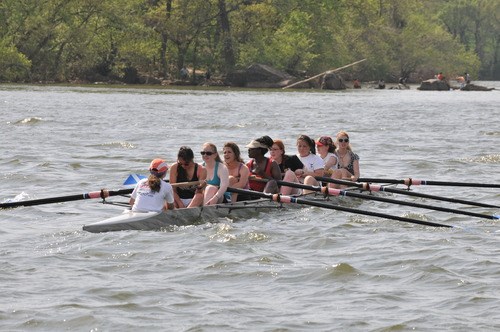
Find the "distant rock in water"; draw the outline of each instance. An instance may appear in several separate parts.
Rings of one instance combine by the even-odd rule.
[[[463,91],[489,91],[494,90],[494,88],[490,88],[473,84],[469,83],[470,84],[467,84],[463,87],[460,89]]]
[[[432,79],[428,79],[430,80],[423,81],[418,89],[421,90],[425,90],[444,91],[448,91],[450,90],[450,86],[448,82],[444,80]]]
[[[246,69],[234,71],[228,75],[227,79],[231,86],[255,88],[281,88],[291,83],[294,79],[294,77],[286,73],[269,66],[262,64],[253,64]]]

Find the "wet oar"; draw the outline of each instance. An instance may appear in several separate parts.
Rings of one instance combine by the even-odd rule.
[[[337,196],[346,196],[359,198],[363,199],[379,201],[389,203],[414,207],[432,210],[452,213],[466,215],[480,218],[489,219],[494,219],[492,220],[500,219],[500,216],[496,215],[488,215],[465,211],[429,205],[425,204],[415,203],[397,200],[384,197],[375,196],[362,194],[344,190],[325,187],[311,186],[295,183],[282,181],[278,181],[279,184],[291,187],[301,188],[303,189],[320,192],[326,195]]]
[[[481,207],[492,208],[500,208],[500,206],[496,205],[489,204],[465,200],[433,195],[426,194],[400,189],[391,188],[383,186],[378,185],[374,185],[367,183],[358,183],[350,181],[334,179],[323,177],[317,177],[316,179],[320,181],[343,185],[346,185],[352,187],[354,186],[363,190],[368,191],[376,192],[381,191],[400,194],[405,195],[444,201],[461,204]]]
[[[105,199],[106,197],[129,194],[132,193],[133,189],[121,189],[119,190],[104,190],[73,195],[55,197],[39,199],[23,201],[14,202],[0,203],[0,208],[11,208],[23,206],[30,206],[46,204],[66,202],[79,200],[99,198]]]
[[[382,183],[399,184],[403,184],[407,186],[416,185],[428,185],[451,186],[472,187],[495,188],[500,188],[500,184],[475,183],[461,182],[437,181],[419,180],[410,178],[398,180],[399,179],[392,179],[370,178],[359,178],[357,182]]]
[[[108,197],[115,196],[124,195],[132,193],[133,188],[126,188],[128,189],[110,190],[104,190],[98,191],[72,195],[31,200],[12,202],[0,203],[0,209],[8,208],[12,208],[24,206],[30,206],[66,202],[80,200],[100,198],[104,199]],[[199,181],[194,181],[190,182],[185,182],[171,184],[174,187],[190,186],[199,184]]]
[[[306,205],[341,211],[363,215],[373,216],[388,219],[417,224],[428,226],[453,228],[453,226],[431,222],[418,220],[404,217],[400,217],[381,213],[367,211],[351,208],[335,205],[328,203],[313,201],[300,198],[276,194],[268,194],[249,190],[234,188],[228,188],[227,191],[242,194],[260,197],[263,198],[267,198],[280,203],[290,203]]]

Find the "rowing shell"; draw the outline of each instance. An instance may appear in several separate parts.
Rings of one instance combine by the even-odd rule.
[[[160,212],[141,212],[126,210],[120,215],[94,223],[83,226],[83,230],[94,233],[114,231],[133,230],[158,231],[173,226],[181,226],[201,224],[208,221],[214,222],[219,218],[244,219],[256,216],[261,212],[269,212],[273,210],[295,209],[309,207],[306,205],[297,205],[283,204],[263,198],[260,199],[192,208],[184,208],[171,210]],[[301,198],[313,201],[331,202],[339,202],[338,197],[333,197],[326,199],[322,196],[311,194],[300,196]]]
[[[83,226],[83,230],[94,233],[127,230],[144,230],[151,231],[164,229],[170,226],[180,226],[198,224],[208,221],[213,221],[220,217],[241,218],[249,218],[257,214],[262,211],[267,211],[286,208],[282,204],[271,201],[267,199],[259,199],[257,200],[245,201],[233,203],[199,207],[177,209],[160,212],[139,212],[127,210],[120,215],[94,223]]]

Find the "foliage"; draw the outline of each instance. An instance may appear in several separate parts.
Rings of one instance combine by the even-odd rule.
[[[253,63],[264,63],[297,75],[312,75],[365,58],[369,60],[343,72],[364,80],[396,80],[401,76],[410,76],[417,80],[427,78],[440,70],[449,78],[468,72],[474,77],[500,80],[500,0],[419,0],[411,1],[389,0],[105,0],[1,0],[0,5],[0,81],[17,81],[124,80],[131,71],[144,75],[162,78],[176,78],[182,66],[204,70],[210,69],[212,73],[222,76],[235,69],[246,67]]]
[[[23,81],[29,79],[29,72],[31,65],[31,63],[24,54],[20,53],[14,45],[8,41],[0,39],[0,81]]]

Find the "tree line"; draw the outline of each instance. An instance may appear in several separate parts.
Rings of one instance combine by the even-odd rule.
[[[1,0],[0,5],[0,81],[18,82],[127,81],[141,75],[161,80],[178,78],[181,68],[187,67],[196,72],[211,72],[213,76],[224,77],[233,71],[257,63],[266,64],[299,77],[309,76],[365,58],[369,60],[348,70],[350,75],[365,81],[383,79],[393,81],[403,76],[419,80],[428,78],[440,71],[450,78],[468,72],[475,79],[500,80],[500,25],[498,17],[500,1],[494,0],[25,0]]]

